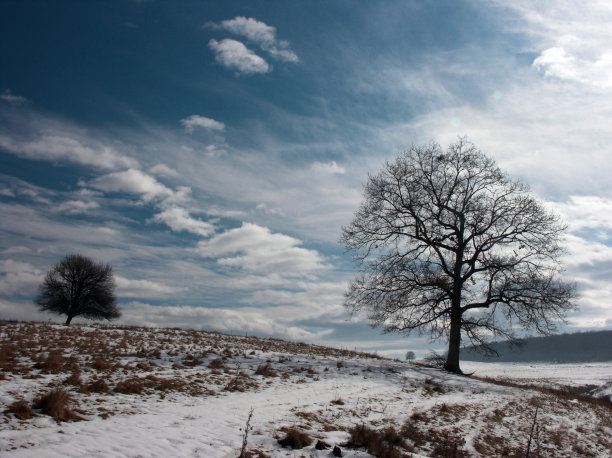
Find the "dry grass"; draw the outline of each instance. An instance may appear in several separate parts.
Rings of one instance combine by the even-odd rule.
[[[289,447],[292,449],[301,449],[311,444],[313,440],[308,434],[295,428],[285,427],[281,429],[285,434],[284,438],[278,439],[278,443],[283,447]]]
[[[267,363],[258,366],[255,372],[256,375],[261,375],[265,377],[278,377],[278,374],[272,367],[269,363]]]
[[[404,438],[392,427],[390,426],[379,431],[371,428],[363,423],[352,427],[348,431],[350,436],[345,446],[355,449],[365,448],[367,452],[377,457],[390,458],[396,458],[408,456],[405,452],[407,448]]]
[[[59,389],[55,389],[36,399],[34,403],[34,408],[41,409],[42,413],[53,417],[58,423],[62,421],[83,420],[84,418],[80,416],[71,409],[69,405],[71,400],[70,394],[66,391],[60,388]]]
[[[5,412],[6,413],[11,413],[20,420],[25,420],[30,419],[36,414],[34,414],[30,405],[26,400],[22,399],[16,401],[9,405]]]
[[[140,378],[130,378],[121,381],[115,386],[114,391],[118,393],[127,394],[142,394],[145,388],[143,382]]]

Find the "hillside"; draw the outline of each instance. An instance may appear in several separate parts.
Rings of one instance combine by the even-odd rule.
[[[304,456],[329,457],[335,448],[336,454],[348,457],[387,456],[462,456],[525,455],[529,440],[541,455],[604,456],[612,447],[611,403],[594,399],[541,385],[520,386],[520,381],[508,379],[495,381],[448,374],[435,368],[353,352],[298,343],[187,330],[97,326],[65,326],[33,323],[0,322],[0,407],[4,412],[0,434],[0,454],[4,456],[171,456],[238,457],[248,422],[247,448],[250,456]],[[480,369],[478,375],[487,377],[486,369]]]
[[[601,331],[556,335],[541,337],[533,337],[524,339],[524,344],[518,348],[513,348],[506,342],[493,343],[492,347],[498,352],[500,356],[484,356],[482,352],[479,352],[477,347],[469,347],[461,350],[461,358],[467,361],[498,362],[540,362],[563,363],[594,362],[612,362],[612,330]]]

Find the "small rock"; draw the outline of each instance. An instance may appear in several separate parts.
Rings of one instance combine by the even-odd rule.
[[[319,439],[315,446],[316,449],[319,450],[324,450],[330,447],[330,444],[327,443]]]
[[[335,445],[332,451],[333,456],[338,457],[342,457],[342,452],[339,446]]]

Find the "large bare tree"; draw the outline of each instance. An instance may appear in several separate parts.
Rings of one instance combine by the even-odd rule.
[[[36,302],[42,310],[67,315],[65,324],[69,325],[72,319],[77,316],[82,316],[93,319],[115,319],[119,317],[120,313],[116,305],[114,292],[115,284],[111,266],[95,262],[89,258],[76,254],[67,256],[56,264],[47,274],[39,289],[39,293]]]
[[[558,217],[544,208],[529,192],[527,186],[511,179],[498,168],[494,161],[465,139],[460,139],[445,151],[436,143],[412,148],[386,164],[378,174],[369,177],[364,192],[364,199],[350,224],[344,227],[341,242],[360,263],[360,273],[350,286],[344,303],[354,312],[366,311],[372,325],[382,327],[385,332],[427,332],[432,339],[448,338],[448,350],[445,369],[461,374],[459,356],[462,334],[475,344],[486,344],[488,337],[497,336],[514,339],[517,326],[546,334],[555,330],[556,323],[574,308],[575,286],[561,279],[562,269],[559,259],[563,251],[560,242],[564,227]]]

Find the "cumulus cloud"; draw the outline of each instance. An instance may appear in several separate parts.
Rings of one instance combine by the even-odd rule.
[[[214,232],[214,226],[209,223],[192,217],[186,209],[174,206],[165,209],[160,213],[159,213],[154,216],[154,221],[162,222],[169,226],[173,231],[178,232],[184,231],[203,236],[207,236]]]
[[[175,178],[179,176],[179,173],[175,170],[171,168],[164,164],[158,164],[148,169],[149,172],[153,174],[158,176]]]
[[[38,286],[42,281],[44,277],[43,272],[30,264],[25,262],[8,259],[4,260],[0,260],[0,294],[11,296],[31,296],[35,294]]]
[[[57,210],[62,213],[70,215],[84,214],[88,213],[92,210],[99,208],[99,204],[94,201],[70,200],[63,202],[58,205]]]
[[[117,296],[123,298],[156,298],[169,296],[175,294],[184,290],[184,288],[175,287],[149,280],[138,280],[130,279],[120,276],[115,276],[115,278],[117,289]]]
[[[564,258],[567,265],[574,266],[604,264],[612,264],[612,247],[597,241],[587,240],[573,234],[568,234],[565,236],[568,255]]]
[[[556,202],[550,204],[554,209],[563,215],[569,226],[570,230],[575,231],[586,228],[607,231],[612,231],[612,199],[599,196],[587,195],[573,195],[565,202]]]
[[[300,61],[298,57],[290,48],[288,42],[283,40],[279,41],[276,37],[276,28],[266,24],[253,18],[247,18],[242,16],[238,16],[232,19],[222,21],[219,25],[208,24],[215,28],[223,29],[246,38],[250,41],[258,45],[276,59],[289,62],[295,62]]]
[[[137,169],[129,169],[125,171],[111,173],[97,178],[91,181],[90,184],[93,188],[108,192],[123,192],[140,195],[144,201],[150,201],[156,198],[170,197],[173,193],[171,189],[162,184],[153,177]]]
[[[217,258],[217,263],[224,266],[240,268],[246,271],[264,274],[274,273],[284,276],[298,276],[312,273],[326,266],[318,252],[300,247],[302,242],[292,237],[278,233],[272,233],[268,228],[250,223],[243,223],[241,227],[228,230],[215,236],[208,240],[199,242],[197,250],[200,255],[211,258]]]
[[[136,161],[120,153],[112,147],[93,141],[86,144],[84,140],[65,135],[60,132],[34,134],[34,138],[25,139],[12,137],[6,134],[0,134],[0,148],[15,155],[29,159],[70,162],[105,169],[113,169],[128,166],[136,166]]]
[[[265,60],[249,49],[242,43],[238,41],[230,39],[224,39],[219,42],[215,39],[211,39],[208,44],[210,49],[215,53],[215,60],[222,65],[228,68],[235,70],[239,73],[244,74],[267,73],[272,69]]]
[[[612,37],[612,30],[609,26],[612,16],[612,6],[610,2],[595,0],[581,2],[579,9],[573,0],[563,0],[534,2],[527,0],[517,0],[510,3],[496,0],[504,6],[516,10],[526,21],[512,21],[512,27],[522,32],[526,31],[537,46],[538,57],[533,61],[533,66],[543,72],[545,76],[568,81],[572,81],[599,88],[612,88],[612,54],[609,50]]]
[[[24,97],[16,95],[13,94],[11,90],[7,89],[3,92],[5,93],[0,94],[0,100],[13,104],[23,104],[27,102],[29,101]]]
[[[253,334],[286,338],[293,340],[318,340],[321,334],[311,332],[281,318],[285,315],[271,316],[268,310],[260,310],[249,307],[233,308],[218,308],[183,306],[154,306],[141,302],[131,302],[122,308],[122,322],[142,326],[160,326],[205,329],[227,332],[236,331]],[[326,335],[330,331],[324,331],[322,335]]]
[[[316,162],[312,165],[312,169],[316,172],[326,173],[333,174],[345,174],[345,168],[337,164],[335,160],[327,163]]]
[[[201,128],[205,130],[212,131],[222,131],[225,129],[225,125],[222,123],[210,118],[194,114],[180,121],[183,126],[188,133],[192,133],[195,128]]]

